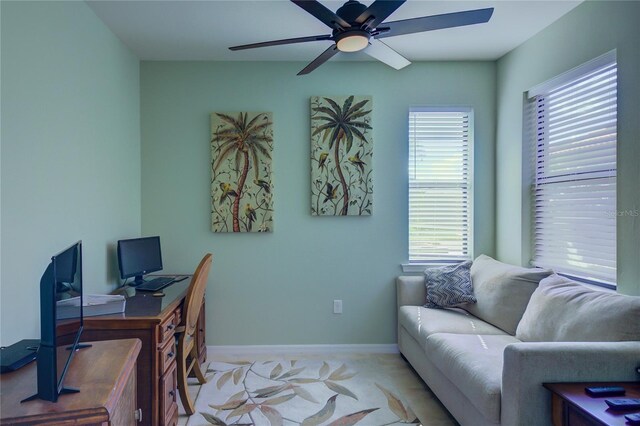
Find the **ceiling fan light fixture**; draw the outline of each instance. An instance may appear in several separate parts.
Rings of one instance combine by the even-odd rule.
[[[360,51],[364,49],[368,46],[369,42],[370,35],[367,31],[357,30],[355,31],[350,31],[342,33],[336,36],[336,45],[338,50],[342,52],[355,52]]]

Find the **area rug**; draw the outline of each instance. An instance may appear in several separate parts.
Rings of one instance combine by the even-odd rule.
[[[359,364],[356,360],[336,360],[306,359],[294,360],[283,359],[264,361],[240,361],[226,362],[214,361],[209,364],[207,371],[208,382],[201,388],[195,403],[196,413],[189,418],[187,426],[242,426],[288,426],[292,425],[309,426],[348,426],[352,425],[381,426],[403,424],[419,424],[417,417],[406,401],[385,376],[374,371],[367,371],[366,363]]]

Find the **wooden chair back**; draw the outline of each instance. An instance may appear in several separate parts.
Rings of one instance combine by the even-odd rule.
[[[192,278],[185,300],[183,307],[183,313],[185,332],[188,336],[192,336],[196,329],[198,317],[206,289],[208,277],[212,262],[212,253],[207,253],[203,258],[196,269]]]
[[[176,328],[176,332],[178,344],[177,349],[178,354],[177,359],[177,385],[180,396],[180,400],[187,414],[192,415],[195,411],[195,406],[189,393],[187,379],[192,371],[200,384],[206,383],[206,378],[200,367],[194,336],[207,284],[208,277],[212,262],[212,255],[208,252],[203,258],[196,269],[193,276],[184,301],[182,317],[182,324]]]

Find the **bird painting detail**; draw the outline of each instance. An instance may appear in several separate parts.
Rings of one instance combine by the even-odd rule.
[[[271,192],[271,188],[269,183],[266,181],[259,179],[254,179],[253,182],[260,187],[268,194]]]
[[[245,208],[245,215],[247,219],[247,229],[249,232],[251,231],[253,222],[256,220],[256,213],[254,208],[248,203]]]
[[[348,161],[351,163],[355,165],[360,169],[361,173],[364,173],[364,166],[367,164],[362,161],[360,157],[361,153],[359,152],[352,156],[348,157]]]
[[[325,198],[323,202],[323,204],[330,200],[336,199],[337,195],[337,191],[338,187],[336,186],[334,187],[331,183],[327,183],[326,186],[326,191]]]
[[[237,197],[237,192],[232,188],[231,184],[222,182],[219,186],[222,191],[222,193],[219,200],[219,204],[222,204],[227,198],[231,196],[233,197]]]
[[[320,154],[319,161],[319,167],[321,170],[324,166],[329,154],[325,152],[324,152]]]

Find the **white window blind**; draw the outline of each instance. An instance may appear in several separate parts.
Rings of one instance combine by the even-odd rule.
[[[572,70],[570,78],[532,97],[535,130],[535,182],[533,190],[534,220],[533,227],[533,264],[570,275],[613,285],[616,279],[616,187],[617,101],[616,64],[614,56],[603,64],[602,58],[585,65],[582,73]]]
[[[465,260],[471,257],[471,240],[472,126],[472,111],[468,109],[450,109],[412,108],[409,114],[409,263],[444,263]]]

